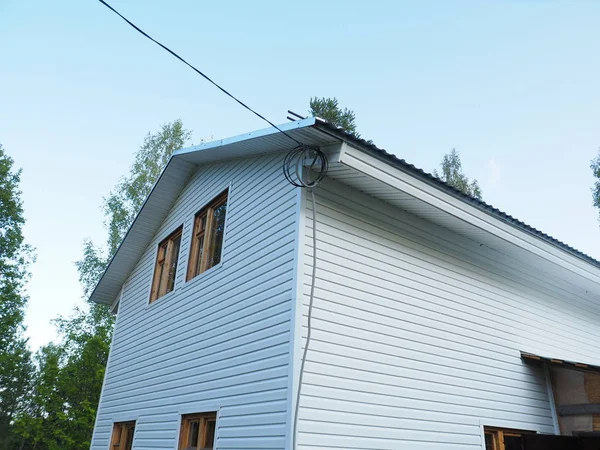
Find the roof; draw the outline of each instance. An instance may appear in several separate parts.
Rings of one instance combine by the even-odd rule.
[[[413,176],[421,178],[433,184],[439,188],[482,210],[487,213],[492,215],[499,219],[549,242],[565,251],[574,255],[599,268],[600,268],[600,262],[588,255],[537,229],[521,221],[493,206],[483,201],[466,194],[431,174],[413,165],[385,150],[379,148],[371,142],[355,136],[324,121],[319,120],[316,125],[320,129],[322,129],[350,142],[384,159],[404,171],[411,173]]]
[[[216,161],[279,151],[283,152],[297,146],[290,138],[273,127],[176,151],[169,161],[142,207],[91,295],[90,300],[98,303],[111,304],[117,300],[120,290],[151,241],[177,198],[199,165]],[[600,262],[486,203],[465,194],[428,173],[365,140],[357,137],[320,119],[310,118],[287,123],[278,127],[288,135],[307,145],[323,147],[332,144],[345,142],[424,182],[443,191],[511,226],[536,237],[559,249],[600,269]]]

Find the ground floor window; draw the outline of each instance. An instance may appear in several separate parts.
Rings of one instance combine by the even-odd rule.
[[[498,428],[485,427],[485,445],[486,450],[523,450],[523,434],[527,432],[522,431]]]
[[[216,412],[210,412],[212,413],[190,414],[182,416],[180,441],[179,450],[212,450],[214,446],[216,427]]]
[[[122,422],[114,423],[112,436],[111,441],[111,450],[131,450],[132,448],[133,441],[135,429],[135,421],[129,421],[127,422]]]

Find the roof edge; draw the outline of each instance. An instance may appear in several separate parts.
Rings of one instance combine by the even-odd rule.
[[[525,223],[483,201],[470,196],[429,173],[382,149],[371,143],[329,123],[321,119],[317,119],[314,126],[321,131],[329,133],[347,142],[378,159],[389,164],[402,171],[474,207],[490,216],[534,237],[591,265],[596,269],[600,269],[600,261]]]
[[[256,139],[273,135],[283,132],[291,131],[296,129],[312,127],[319,121],[325,123],[322,119],[318,119],[313,117],[309,117],[304,119],[279,125],[277,128],[271,127],[262,129],[247,133],[242,134],[197,145],[177,150],[173,153],[173,157],[177,157],[196,152],[212,150],[221,147],[253,139]]]
[[[108,299],[106,295],[102,299],[98,294],[110,268],[123,250],[123,246],[132,233],[137,220],[169,170],[173,168],[174,162],[195,166],[185,155],[206,151],[215,151],[220,148],[255,139],[268,138],[282,132],[288,132],[305,128],[313,128],[334,138],[347,143],[418,180],[422,181],[446,194],[450,195],[498,220],[509,225],[519,231],[535,237],[541,241],[569,255],[577,258],[591,265],[596,269],[600,268],[599,261],[540,231],[488,204],[465,194],[436,177],[384,150],[367,141],[331,124],[320,118],[311,117],[283,124],[277,128],[271,127],[235,136],[177,150],[172,155],[122,240],[88,299],[97,303],[111,304],[115,298]]]

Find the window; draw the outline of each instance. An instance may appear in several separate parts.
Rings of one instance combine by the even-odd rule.
[[[522,435],[528,432],[522,432],[524,431],[495,428],[491,428],[485,427],[484,431],[485,435],[485,450],[522,450],[523,446],[523,440]]]
[[[220,263],[223,244],[225,220],[229,192],[225,191],[199,212],[195,215],[193,233],[187,275],[187,281],[216,265]]]
[[[173,290],[175,281],[177,266],[182,234],[182,227],[179,228],[159,244],[158,249],[151,292],[150,303],[154,301]]]
[[[212,450],[214,447],[216,424],[216,412],[210,413],[184,415],[182,418],[180,441],[179,450]]]
[[[110,450],[131,450],[132,446],[135,428],[135,421],[126,422],[114,423]]]

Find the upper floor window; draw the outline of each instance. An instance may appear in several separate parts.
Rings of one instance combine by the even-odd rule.
[[[174,287],[181,241],[182,235],[182,227],[180,227],[159,244],[156,260],[150,300],[151,303],[166,294],[172,291]]]
[[[182,417],[181,432],[179,450],[212,450],[214,447],[216,424],[216,412],[210,412],[212,413],[194,414],[186,415]]]
[[[128,422],[124,422],[114,423],[112,436],[111,439],[111,450],[131,450],[132,446],[135,429],[135,421]]]
[[[191,247],[187,275],[187,280],[191,279],[203,272],[220,263],[224,236],[225,219],[228,199],[228,191],[225,191],[213,200],[195,215]]]

